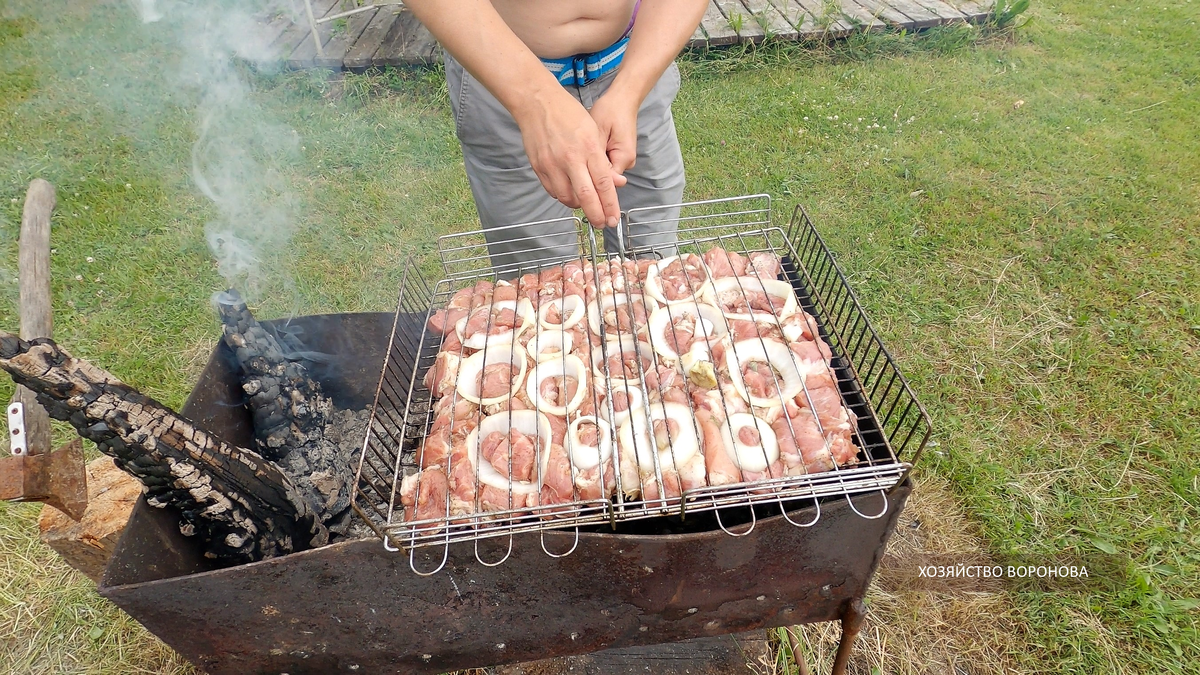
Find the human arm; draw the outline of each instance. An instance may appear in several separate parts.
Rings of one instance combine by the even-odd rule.
[[[609,89],[592,105],[591,114],[605,143],[605,150],[615,172],[620,174],[634,165],[636,157],[637,113],[643,101],[690,38],[701,21],[709,0],[643,0],[619,71]]]
[[[619,218],[619,208],[615,188],[625,180],[614,173],[605,152],[603,140],[594,121],[578,101],[566,92],[542,63],[505,23],[489,0],[407,0],[406,4],[439,41],[513,116],[521,131],[524,146],[533,168],[548,193],[569,207],[583,209],[590,222],[599,225],[615,226]]]

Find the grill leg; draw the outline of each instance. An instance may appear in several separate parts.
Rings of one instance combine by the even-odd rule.
[[[866,609],[861,598],[854,598],[848,605],[842,617],[842,635],[835,658],[832,670],[832,675],[845,675],[853,645],[866,616]]]

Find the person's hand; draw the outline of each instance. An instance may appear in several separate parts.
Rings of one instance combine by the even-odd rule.
[[[605,152],[604,140],[593,119],[578,101],[560,88],[542,101],[531,101],[516,119],[521,130],[524,146],[532,167],[544,187],[551,196],[570,208],[582,208],[589,221],[596,227],[615,227],[619,221],[620,211],[615,188],[625,183],[624,177],[616,174]]]
[[[620,175],[635,164],[637,153],[637,127],[638,103],[611,89],[598,99],[591,109],[590,114],[596,125],[605,145],[605,152],[612,166],[613,172]]]

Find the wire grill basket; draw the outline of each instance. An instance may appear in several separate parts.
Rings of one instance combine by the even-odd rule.
[[[430,284],[411,258],[403,273],[394,326],[358,468],[354,507],[392,550],[411,549],[506,536],[523,532],[581,528],[663,516],[713,512],[718,526],[733,536],[745,535],[754,527],[755,509],[736,526],[727,526],[720,516],[732,507],[776,504],[785,516],[799,507],[815,506],[800,527],[816,524],[823,500],[844,498],[863,518],[877,518],[887,512],[887,491],[905,479],[930,436],[930,420],[863,313],[860,304],[805,211],[797,206],[785,228],[773,224],[770,196],[756,195],[629,211],[605,245],[594,229],[574,218],[532,224],[541,236],[518,244],[533,252],[521,261],[490,257],[484,232],[450,235],[438,239],[443,278]],[[619,469],[622,446],[611,428],[611,476],[604,476],[607,459],[599,460],[601,485],[616,482],[615,495],[583,499],[577,490],[571,500],[479,512],[452,514],[448,502],[440,517],[416,519],[400,502],[402,481],[419,472],[423,442],[434,423],[434,397],[422,381],[437,359],[443,336],[427,328],[430,317],[445,307],[455,293],[482,280],[519,279],[526,274],[573,261],[596,266],[617,259],[703,253],[716,246],[743,254],[767,252],[781,259],[782,277],[791,287],[799,307],[816,319],[818,334],[830,347],[829,371],[848,415],[858,456],[829,470],[713,485],[709,476],[691,489],[670,490],[676,439],[669,438],[670,451],[638,453],[638,482],[649,481],[660,489],[647,491],[647,484],[632,485]],[[647,376],[658,365],[659,355],[651,353],[633,380],[651,419],[654,415]],[[854,495],[882,491],[884,510],[865,514],[855,506]],[[646,234],[677,225],[677,239]],[[605,338],[630,340],[617,325]],[[612,389],[616,381],[605,365],[603,384]],[[509,505],[513,505],[514,482],[508,482]],[[596,363],[607,363],[606,355],[596,354]]]

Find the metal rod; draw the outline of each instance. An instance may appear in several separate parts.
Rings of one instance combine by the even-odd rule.
[[[305,9],[310,25],[311,32],[315,46],[317,55],[323,57],[324,55],[322,43],[317,28],[317,22],[314,16],[311,4],[311,0],[304,0]]]
[[[372,4],[363,6],[336,14],[327,16],[316,20],[317,24],[333,21],[342,18],[347,17],[371,10],[381,6],[382,5]]]

